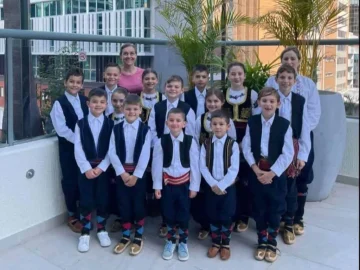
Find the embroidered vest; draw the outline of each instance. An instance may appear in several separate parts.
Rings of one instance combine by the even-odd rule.
[[[247,89],[247,87],[245,93],[246,97],[243,103],[238,104],[234,104],[230,102],[230,88],[226,90],[225,94],[226,100],[224,105],[223,108],[228,111],[228,112],[230,116],[234,122],[244,122],[246,123],[251,116],[253,114],[252,113],[251,90]]]
[[[207,129],[206,127],[206,123],[208,115],[208,113],[205,113],[201,115],[201,126],[200,133],[199,144],[202,145],[205,141],[205,140],[211,136],[212,132],[212,131]]]
[[[142,108],[142,112],[140,116],[142,122],[147,124],[149,119],[150,113],[153,107],[149,108],[145,107],[143,103],[143,92],[140,93],[140,97]],[[157,103],[161,101],[162,101],[162,93],[158,92],[156,92],[157,94]]]

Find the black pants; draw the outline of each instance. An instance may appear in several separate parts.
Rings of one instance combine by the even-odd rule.
[[[286,204],[286,212],[283,216],[283,221],[284,221],[286,225],[293,225],[293,222],[294,218],[297,208],[297,197],[298,197],[296,181],[294,178],[288,178],[286,179],[287,185]]]
[[[78,176],[80,171],[77,165],[74,154],[74,146],[65,147],[59,146],[59,157],[62,174],[62,179],[61,183],[67,209],[70,216],[78,217],[78,208],[79,195]]]
[[[230,244],[230,241],[232,229],[232,219],[235,213],[236,207],[236,188],[234,184],[226,189],[227,194],[223,195],[216,195],[210,188],[206,192],[206,211],[209,218],[211,231],[211,235],[213,244],[218,245],[222,245],[226,246]]]
[[[120,213],[118,209],[117,198],[116,178],[116,174],[114,168],[111,166],[110,165],[108,169],[106,172],[108,176],[109,193],[108,198],[108,213],[119,217]]]
[[[122,177],[117,177],[116,182],[117,203],[118,209],[124,223],[131,223],[139,221],[144,219],[146,214],[144,200],[146,192],[146,178],[139,178],[134,186],[130,187],[126,186],[121,178]]]
[[[240,163],[239,179],[236,183],[236,198],[237,196],[236,205],[236,211],[234,216],[233,221],[236,222],[240,220],[246,223],[251,215],[252,207],[252,195],[251,190],[249,187],[249,176],[252,171],[247,162],[246,161]]]
[[[256,222],[256,227],[258,232],[259,240],[259,244],[265,240],[261,239],[267,234],[263,232],[268,231],[269,235],[267,241],[272,245],[277,246],[276,238],[279,230],[281,216],[285,213],[286,209],[286,178],[284,174],[279,177],[274,177],[272,184],[264,185],[259,182],[256,177],[255,173],[252,173],[250,181],[250,186],[252,190],[253,198],[253,216]]]
[[[296,223],[302,220],[303,218],[305,208],[306,198],[308,191],[308,184],[310,184],[313,180],[314,179],[313,166],[315,156],[314,154],[313,133],[313,132],[310,133],[311,141],[311,149],[309,155],[308,160],[305,165],[301,172],[301,173],[296,180],[297,191],[298,193],[297,203],[298,205],[297,210],[295,214],[294,222]]]
[[[85,174],[79,174],[78,183],[79,183],[80,199],[79,203],[80,209],[80,215],[83,226],[82,234],[89,234],[91,226],[91,214],[94,209],[97,213],[97,225],[98,231],[105,230],[106,222],[108,215],[108,184],[109,180],[106,173],[101,173],[97,178],[91,179],[87,179]]]
[[[206,209],[206,194],[208,190],[212,191],[204,179],[202,177],[201,182],[200,190],[198,193],[196,197],[191,200],[191,204],[190,211],[193,218],[201,227],[201,229],[210,231],[210,225],[209,220]]]

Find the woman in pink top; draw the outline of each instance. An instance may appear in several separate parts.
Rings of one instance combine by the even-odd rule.
[[[118,86],[122,87],[127,89],[129,93],[140,94],[143,88],[142,81],[142,74],[144,70],[140,68],[135,66],[135,64],[137,57],[136,45],[129,43],[127,43],[121,46],[120,55],[123,65],[119,79]]]

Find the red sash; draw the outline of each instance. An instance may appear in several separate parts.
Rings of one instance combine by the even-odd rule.
[[[171,185],[180,185],[185,183],[189,181],[190,179],[190,172],[187,173],[179,177],[173,177],[167,174],[168,173],[163,173],[164,185],[170,184]]]

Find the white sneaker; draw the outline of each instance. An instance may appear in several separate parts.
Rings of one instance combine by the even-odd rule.
[[[90,236],[88,235],[82,235],[81,237],[80,235],[78,246],[78,251],[81,252],[87,252],[89,250],[89,246]]]
[[[102,232],[97,233],[97,236],[100,242],[100,245],[103,247],[107,247],[111,245],[111,241],[108,235],[108,232],[104,231],[100,231]]]

